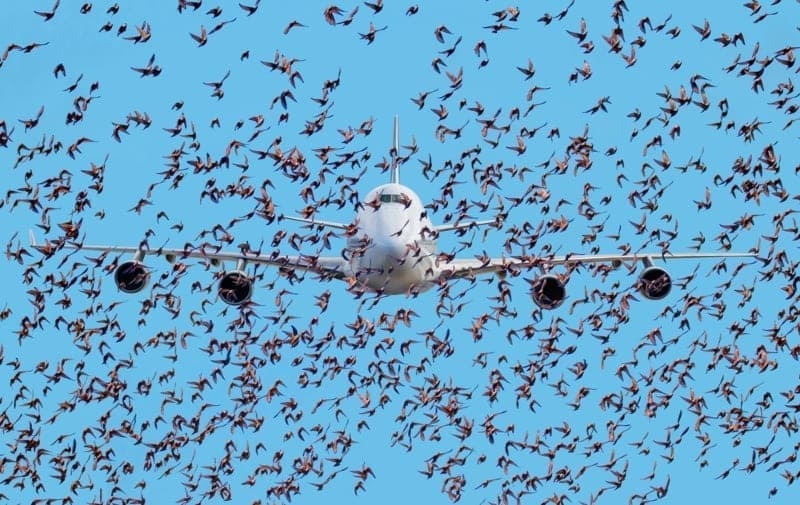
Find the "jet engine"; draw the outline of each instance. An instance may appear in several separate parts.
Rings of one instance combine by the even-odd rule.
[[[115,271],[114,276],[114,280],[119,290],[125,293],[138,293],[146,286],[149,280],[150,274],[145,265],[138,259],[134,259],[120,264]]]
[[[229,305],[240,305],[246,302],[251,298],[253,291],[253,281],[243,270],[234,270],[225,273],[218,283],[218,294],[222,301]]]
[[[531,282],[532,297],[537,306],[543,309],[555,309],[561,305],[566,297],[566,290],[565,283],[558,277],[554,275],[548,274],[540,277]]]
[[[671,289],[672,283],[671,277],[667,271],[659,267],[653,266],[651,262],[646,261],[646,267],[639,277],[636,286],[639,292],[646,298],[650,300],[660,300],[666,297],[669,293]]]

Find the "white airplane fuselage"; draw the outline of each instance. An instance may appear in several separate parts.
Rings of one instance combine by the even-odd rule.
[[[348,239],[345,253],[353,275],[361,284],[374,291],[387,294],[397,294],[430,289],[439,275],[436,263],[436,232],[426,213],[420,198],[409,188],[398,183],[389,183],[374,188],[366,196],[356,215],[357,232]]]

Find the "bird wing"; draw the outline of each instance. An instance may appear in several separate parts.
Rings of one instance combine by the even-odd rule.
[[[232,252],[213,252],[195,248],[179,249],[160,248],[156,249],[142,249],[138,247],[124,246],[89,245],[79,245],[67,243],[64,247],[85,251],[97,251],[113,253],[125,253],[138,254],[143,257],[149,255],[164,256],[169,262],[190,258],[204,259],[215,263],[225,261],[259,264],[297,271],[316,273],[325,278],[342,279],[352,274],[349,263],[341,257],[330,257],[302,255],[298,256],[277,255],[265,255],[254,253]]]
[[[666,260],[675,259],[741,258],[757,256],[752,253],[669,253],[665,254],[658,253],[586,255],[545,256],[541,257],[468,259],[453,259],[439,264],[439,268],[442,274],[451,277],[472,277],[476,275],[519,269],[540,268],[546,270],[551,267],[559,265],[575,265],[595,263],[618,263],[651,260],[660,258]]]

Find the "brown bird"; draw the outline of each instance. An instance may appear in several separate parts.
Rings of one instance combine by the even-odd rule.
[[[220,100],[223,97],[224,93],[222,90],[222,87],[225,81],[230,75],[230,71],[229,69],[220,81],[212,82],[203,82],[204,85],[212,87],[214,90],[211,96],[213,96]]]
[[[573,37],[576,38],[578,43],[583,43],[588,35],[586,20],[583,18],[581,18],[579,31],[575,32],[568,30],[565,31]]]
[[[513,146],[506,146],[508,150],[509,149],[515,151],[518,155],[522,155],[526,150],[526,145],[524,141],[523,137],[518,135],[517,138],[517,144]]]
[[[704,25],[701,27],[694,25],[692,25],[695,30],[701,35],[701,41],[706,39],[710,36],[711,32],[709,20],[705,18]]]
[[[42,116],[45,108],[43,104],[39,109],[35,117],[28,119],[23,119],[17,120],[24,125],[26,132],[30,129],[34,128],[38,125],[39,121]]]
[[[589,79],[592,75],[592,70],[590,65],[588,61],[584,60],[583,66],[580,68],[576,68],[577,73],[581,75],[585,81],[586,80]]]
[[[345,12],[341,8],[335,5],[328,6],[323,12],[323,16],[325,20],[328,24],[333,26],[337,24],[336,16],[343,14]]]
[[[211,29],[208,33],[208,35],[211,35],[219,31],[227,25],[236,21],[236,17],[231,19],[220,22]]]
[[[60,0],[56,0],[53,6],[50,11],[34,11],[34,13],[42,17],[45,22],[51,20],[54,16],[60,4]]]
[[[447,117],[449,113],[444,103],[440,104],[439,108],[431,108],[430,110],[436,114],[438,118],[439,122],[443,120]]]
[[[260,4],[260,0],[256,0],[255,4],[253,5],[248,5],[240,3],[238,4],[240,8],[244,10],[247,14],[247,16],[250,16],[254,14],[257,10]]]
[[[96,142],[88,137],[80,137],[72,144],[67,148],[67,154],[73,159],[75,159],[75,153],[81,153],[80,149],[79,149],[82,144],[86,142]]]
[[[535,74],[535,68],[534,64],[529,57],[528,62],[526,67],[515,67],[525,76],[525,80],[531,79]]]
[[[128,129],[130,123],[118,123],[112,122],[113,126],[114,126],[112,134],[112,138],[118,142],[121,142],[120,132],[121,133],[129,134]]]
[[[594,114],[601,110],[607,112],[606,104],[610,103],[610,96],[604,96],[599,99],[595,105],[588,109],[583,112],[586,113]]]
[[[359,9],[359,5],[356,5],[348,14],[343,20],[338,23],[340,25],[345,26],[349,26],[353,21]]]
[[[377,0],[377,1],[373,3],[365,1],[364,4],[368,7],[373,10],[374,14],[378,13],[382,10],[384,6],[383,4],[383,0]]]
[[[444,43],[444,34],[452,34],[449,30],[446,25],[439,25],[434,31],[434,35],[437,41],[441,43]]]
[[[286,35],[294,28],[299,27],[308,27],[297,20],[293,20],[283,29],[283,34]]]
[[[151,37],[151,29],[150,24],[146,21],[144,21],[141,26],[136,26],[137,34],[129,37],[123,37],[127,40],[133,40],[134,44],[147,42]]]
[[[140,77],[151,76],[155,77],[159,75],[162,70],[160,66],[154,64],[155,62],[155,54],[152,54],[145,67],[131,67],[133,71],[140,73]]]
[[[199,48],[207,43],[208,34],[205,27],[201,25],[199,34],[190,33],[191,38],[197,42]]]
[[[385,26],[381,28],[377,29],[371,21],[370,23],[369,30],[365,33],[359,33],[359,35],[362,40],[366,40],[368,45],[373,43],[375,39],[377,32],[386,30],[389,26]]]
[[[438,91],[438,88],[430,91],[424,91],[420,92],[416,98],[411,98],[411,101],[417,106],[420,111],[424,106],[427,98],[431,93]]]

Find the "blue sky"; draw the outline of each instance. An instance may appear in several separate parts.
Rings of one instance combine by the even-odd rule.
[[[110,269],[92,268],[92,254],[57,252],[25,283],[25,267],[12,259],[0,265],[6,283],[0,381],[10,383],[0,408],[12,423],[0,458],[34,457],[24,444],[29,425],[44,452],[36,466],[43,487],[3,466],[4,492],[12,504],[68,496],[75,481],[76,501],[143,497],[149,502],[222,502],[211,473],[236,503],[285,501],[266,492],[293,475],[300,489],[291,502],[448,503],[447,486],[463,477],[462,503],[498,502],[507,490],[529,504],[566,494],[572,502],[632,503],[670,482],[664,503],[706,500],[795,503],[798,493],[781,473],[800,470],[793,461],[768,469],[795,453],[796,433],[776,426],[798,421],[789,392],[795,389],[797,322],[791,320],[796,197],[795,67],[781,50],[797,43],[798,4],[763,5],[755,14],[743,4],[626,2],[620,52],[611,52],[613,2],[557,1],[521,6],[517,19],[502,2],[429,2],[408,16],[412,2],[388,2],[378,13],[362,2],[341,3],[340,22],[357,7],[351,24],[330,26],[322,16],[329,2],[261,3],[252,16],[233,2],[203,4],[178,13],[175,2],[130,2],[109,13],[111,2],[96,2],[83,14],[80,3],[63,1],[50,21],[35,13],[53,5],[38,1],[5,5],[0,38],[0,115],[10,139],[0,152],[4,188],[1,228],[8,250],[29,249],[26,265],[41,257],[26,244],[29,228],[42,240],[57,241],[71,222],[85,244],[172,246],[218,240],[210,231],[220,224],[233,236],[232,250],[245,241],[267,253],[296,254],[287,239],[272,247],[277,232],[304,235],[303,252],[338,255],[345,240],[335,237],[328,252],[298,223],[251,218],[228,224],[254,210],[263,185],[279,214],[296,215],[311,203],[300,196],[313,184],[314,199],[363,194],[389,177],[374,165],[389,156],[393,116],[400,115],[400,143],[419,147],[401,169],[401,179],[427,203],[439,199],[452,176],[455,194],[429,213],[435,224],[455,220],[462,209],[476,219],[493,219],[501,202],[508,214],[502,228],[441,237],[440,250],[464,256],[602,252],[660,251],[664,240],[674,252],[753,249],[767,262],[676,261],[667,264],[676,284],[667,299],[649,303],[632,290],[641,267],[612,271],[605,279],[586,268],[571,275],[566,303],[556,311],[540,313],[530,298],[529,283],[539,272],[511,276],[505,314],[486,321],[479,339],[470,330],[498,305],[498,279],[452,282],[448,299],[435,290],[416,297],[354,298],[343,283],[319,282],[310,275],[293,284],[272,270],[259,269],[248,330],[235,330],[240,312],[216,299],[214,269],[193,263],[181,278],[165,260],[148,258],[152,283],[142,294],[125,295],[115,288]],[[306,155],[310,179],[292,180],[254,152],[271,149],[277,138],[284,153],[296,148]],[[46,422],[96,376],[96,389],[121,380],[120,397],[84,401]],[[360,165],[324,166],[313,151],[327,145],[339,152],[359,151]],[[358,322],[376,325],[363,347],[330,344],[313,353],[327,335],[356,341]],[[441,407],[459,401],[458,423],[474,422],[473,433],[462,442]],[[190,161],[220,160],[234,140],[245,145],[229,154],[230,167],[196,172]],[[355,206],[319,205],[318,218],[350,222]],[[392,363],[401,379],[395,390],[364,378]],[[571,138],[588,136],[590,169],[578,167]],[[74,445],[77,454],[61,483],[52,459]],[[163,181],[170,153],[183,149],[179,182]],[[698,417],[685,399],[702,394],[708,423],[694,429]],[[534,410],[516,396],[532,366]],[[372,131],[345,144],[341,132],[371,120]],[[51,180],[67,169],[70,191],[54,195]],[[510,149],[519,133],[537,129],[521,155]],[[302,476],[292,466],[306,456],[322,474]],[[541,223],[544,231],[536,242],[510,243],[516,228],[526,238]],[[455,457],[449,476],[439,469],[426,479],[426,459],[440,465]],[[445,393],[440,403],[412,404],[433,387]],[[261,63],[291,59],[295,78]],[[281,451],[281,473],[255,474]],[[308,137],[301,131],[325,110],[324,128]],[[543,441],[538,453],[513,448],[526,437]],[[84,171],[105,162],[102,190]],[[75,325],[111,329],[76,340]],[[436,353],[429,336],[449,340],[453,353]],[[386,325],[401,310],[413,310],[410,324]],[[509,133],[480,130],[493,114]],[[511,205],[545,186],[550,198]],[[577,212],[587,186],[593,219]],[[227,21],[201,46],[191,37]],[[490,441],[481,425],[489,417],[501,431]],[[18,339],[22,320],[47,319]],[[47,383],[62,358],[68,378]],[[520,473],[542,480],[525,495]],[[436,138],[440,125],[463,132],[460,137]],[[49,275],[77,283],[50,291]],[[493,378],[503,385],[495,400],[484,394]],[[252,389],[261,400],[243,407],[237,400]],[[374,472],[354,496],[363,464]],[[166,461],[165,443],[188,436]],[[603,408],[614,394],[624,397],[623,409]],[[722,34],[742,34],[744,42],[722,45]],[[331,302],[323,312],[314,298],[328,290]],[[139,77],[151,57],[161,73]],[[24,200],[36,191],[44,208],[32,209]],[[730,431],[731,422],[745,417],[750,430]],[[669,400],[648,416],[648,398]],[[300,419],[286,419],[284,401],[294,405]],[[142,437],[104,435],[130,427]],[[336,436],[355,440],[343,456]],[[624,469],[622,485],[599,494]],[[112,136],[116,125],[129,125],[118,143]],[[238,186],[254,190],[247,196],[225,194]],[[151,35],[144,41],[130,40],[142,26]],[[787,339],[782,348],[768,337],[773,330]],[[138,115],[152,121],[147,129],[127,118]],[[322,105],[324,83],[339,78]],[[553,231],[550,222],[568,219],[565,231]],[[377,31],[371,44],[361,37],[372,24]],[[216,203],[203,193],[216,189],[224,194]],[[748,171],[736,170],[737,159],[751,160]],[[302,372],[319,386],[300,387]],[[96,464],[90,447],[109,454]],[[320,492],[314,485],[341,470]],[[279,380],[281,396],[264,397]],[[573,481],[551,477],[568,468]],[[44,298],[44,310],[36,313],[37,290]],[[223,80],[221,97],[207,84]],[[421,109],[411,100],[430,91]],[[772,169],[762,160],[767,152],[777,159]],[[548,354],[546,343],[552,333],[559,337]],[[778,365],[759,370],[759,357]],[[636,45],[633,65],[622,59]],[[730,383],[731,397],[715,394]],[[166,131],[183,121],[179,136]],[[504,474],[502,457],[515,461]],[[64,147],[44,154],[51,141]],[[195,385],[212,380],[198,396]],[[442,121],[432,109],[448,109]],[[626,294],[637,298],[621,309]],[[699,33],[707,19],[711,35]],[[347,372],[324,372],[338,364]],[[569,404],[585,393],[577,410]],[[429,157],[434,171],[422,173]]]

